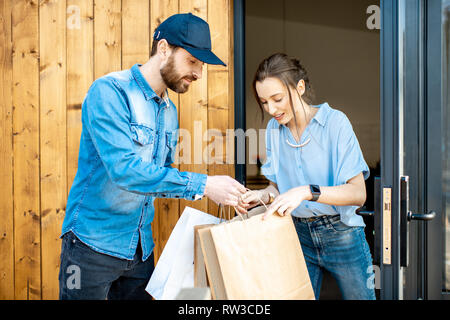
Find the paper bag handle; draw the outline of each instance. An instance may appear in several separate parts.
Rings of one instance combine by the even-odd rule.
[[[219,205],[219,215],[220,223],[222,223],[223,217],[224,205],[220,204]],[[267,211],[268,209],[268,207],[266,205],[258,195],[257,193],[257,197],[260,203],[264,206]],[[233,207],[238,216],[240,217],[243,222],[244,220],[244,218],[243,217],[236,208],[237,207]],[[228,220],[231,219],[230,210],[230,208],[228,208]],[[253,191],[247,188],[246,188],[247,191]]]
[[[223,215],[224,207],[222,204],[219,204],[219,216],[220,222],[221,224],[223,219],[224,213]],[[244,220],[244,219],[242,215],[237,211],[236,207],[233,207],[235,211],[241,219],[243,222]],[[228,220],[230,220],[231,219],[230,208],[229,206],[228,215]]]

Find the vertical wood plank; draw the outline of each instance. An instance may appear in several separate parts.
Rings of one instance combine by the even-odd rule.
[[[150,52],[149,49],[150,45],[149,40],[150,35],[149,28],[150,21],[149,14],[149,0],[122,0],[122,69],[129,69],[136,63],[144,64],[148,60]]]
[[[229,0],[208,0],[208,20],[210,27],[213,52],[223,61],[227,64],[227,67],[215,65],[208,65],[208,129],[216,131],[218,135],[210,139],[209,144],[217,147],[208,160],[208,171],[210,175],[230,175],[230,165],[227,165],[227,147],[226,134],[229,127],[229,111],[230,107],[229,92],[229,44],[230,40],[229,25]],[[217,205],[212,201],[208,199],[208,208],[211,213],[217,213],[218,209]]]
[[[121,0],[94,0],[94,49],[95,53],[94,64],[94,78],[96,79],[110,72],[121,70],[121,4]]]
[[[59,291],[58,273],[59,269],[61,240],[59,238],[65,211],[67,184],[66,153],[67,149],[66,132],[66,0],[50,0],[41,2],[39,10],[40,58],[40,118],[41,202],[41,229],[42,299],[57,299]]]
[[[154,253],[155,263],[156,263],[179,217],[179,200],[175,199],[156,199],[154,203],[155,211],[155,215],[152,227],[153,235],[155,243]],[[153,33],[157,26],[171,15],[178,13],[179,9],[178,0],[151,0],[150,17],[150,28],[149,32],[150,46],[153,40]],[[179,95],[174,92],[169,90],[169,97],[179,110]],[[173,166],[179,168],[178,164]]]
[[[210,70],[229,71],[230,43],[231,38],[230,29],[230,0],[208,0],[208,22],[210,27],[212,50],[227,66],[226,67],[219,65],[208,65],[208,71]]]
[[[180,170],[207,174],[208,167],[203,158],[203,152],[207,144],[203,140],[203,135],[207,129],[208,117],[208,81],[207,66],[204,64],[202,78],[192,83],[189,89],[186,93],[180,95],[180,128],[187,129],[191,134],[191,164],[180,164]],[[185,13],[189,12],[207,21],[207,0],[180,0],[180,13]],[[199,201],[194,201],[180,200],[180,213],[184,210],[185,206],[189,206],[208,213],[208,200],[204,198]]]
[[[151,43],[154,30],[167,18],[174,14],[179,13],[179,0],[150,0],[150,29],[149,37]]]
[[[67,0],[67,31],[66,35],[67,39],[67,75],[66,79],[67,85],[67,195],[77,172],[78,161],[79,145],[82,127],[81,120],[81,106],[85,96],[93,80],[93,60],[94,56],[93,52],[94,48],[93,41],[93,0]]]
[[[39,30],[38,1],[19,0],[14,2],[12,15],[13,35],[13,128],[14,184],[14,238],[15,250],[14,254],[15,264],[15,299],[41,299],[40,214],[40,177],[39,158],[40,154],[39,141]]]
[[[14,299],[14,255],[13,222],[13,182],[12,175],[13,173],[12,144],[12,57],[11,0],[5,0],[0,3],[0,81],[1,85],[0,92],[0,182],[1,186],[0,199],[0,300],[10,300]]]

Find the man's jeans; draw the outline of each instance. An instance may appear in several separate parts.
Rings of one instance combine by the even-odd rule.
[[[59,276],[60,293],[59,295],[61,300],[120,300],[124,299],[141,300],[151,300],[151,296],[144,290],[154,269],[154,262],[153,253],[144,263],[142,260],[142,252],[140,242],[133,260],[121,259],[97,252],[90,248],[79,240],[71,231],[63,236],[61,255],[61,264]]]
[[[323,269],[329,271],[336,280],[341,292],[343,299],[358,300],[375,300],[374,284],[374,278],[371,254],[364,233],[364,227],[350,227],[341,222],[339,215],[335,216],[324,216],[313,220],[315,221],[293,217],[294,222],[299,238],[314,292],[317,299],[319,299],[323,273]]]

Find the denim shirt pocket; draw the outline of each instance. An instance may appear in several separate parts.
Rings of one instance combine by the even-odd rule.
[[[155,131],[151,128],[147,126],[134,123],[131,123],[131,128],[132,138],[135,144],[135,148],[138,154],[142,159],[143,161],[147,162],[151,162],[153,158],[154,147],[155,143]]]
[[[178,134],[177,130],[170,130],[172,131],[168,131],[165,133],[166,137],[166,146],[165,150],[164,159],[165,164],[169,164],[173,163],[175,159],[175,155],[178,138]],[[170,156],[170,159],[167,159],[168,156]]]

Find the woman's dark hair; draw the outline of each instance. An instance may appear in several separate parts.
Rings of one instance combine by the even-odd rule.
[[[265,59],[261,62],[255,74],[253,82],[253,91],[264,118],[264,109],[257,94],[256,87],[256,83],[264,81],[267,78],[277,78],[284,84],[288,92],[290,104],[295,120],[296,121],[292,97],[289,88],[296,88],[299,81],[303,79],[305,83],[305,91],[302,98],[307,104],[312,104],[314,99],[314,93],[306,70],[299,60],[282,53],[276,53]],[[304,109],[305,115],[306,117],[306,112]]]

